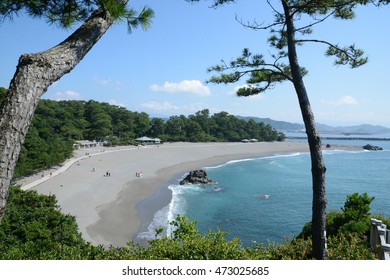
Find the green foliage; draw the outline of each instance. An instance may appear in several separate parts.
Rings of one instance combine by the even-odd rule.
[[[133,28],[134,29],[140,27],[144,30],[147,30],[151,25],[151,19],[155,16],[154,12],[151,8],[147,7],[144,7],[138,15],[136,11],[132,9],[128,10],[125,14],[125,17],[127,21],[128,31],[131,32]]]
[[[368,62],[368,58],[367,57],[363,57],[364,53],[361,49],[356,49],[354,45],[347,47],[342,48],[337,46],[331,45],[328,49],[326,53],[327,56],[332,56],[336,57],[335,64],[338,65],[350,65],[351,68],[356,68],[361,66],[367,63]]]
[[[61,213],[54,196],[39,195],[34,191],[23,191],[19,188],[15,187],[11,187],[7,206],[7,210],[0,226],[0,259],[72,259],[91,258],[102,249],[98,247],[93,247],[84,241],[81,237],[74,217],[67,215]]]
[[[105,109],[104,106],[95,101],[90,101],[85,104],[85,116],[88,121],[88,125],[86,133],[86,139],[94,139],[100,141],[111,134],[112,126],[112,118]]]
[[[225,238],[226,233],[219,231],[214,232],[208,231],[203,237],[195,227],[196,223],[194,222],[190,222],[186,217],[178,216],[176,220],[170,224],[175,227],[171,238],[165,237],[159,239],[155,239],[149,242],[147,249],[142,252],[141,259],[160,259],[183,260],[201,260],[224,259],[240,259],[245,258],[245,250],[239,243],[239,239],[234,239],[230,241],[226,241]]]
[[[91,140],[102,141],[108,145],[129,145],[136,144],[135,138],[147,135],[151,137],[157,137],[164,141],[189,141],[193,142],[240,141],[245,138],[250,139],[255,138],[261,141],[283,141],[285,136],[264,123],[257,123],[252,120],[246,121],[240,119],[225,112],[217,113],[210,116],[208,108],[187,117],[183,115],[170,117],[167,121],[159,118],[150,119],[147,113],[132,112],[122,107],[94,101],[64,101],[40,100],[24,143],[15,171],[14,177],[17,178],[61,163],[71,156],[73,152],[73,144],[75,140]],[[7,90],[0,88],[0,103]]]
[[[286,239],[284,244],[280,244],[276,243],[270,244],[265,245],[261,244],[260,245],[256,244],[251,248],[247,248],[248,252],[252,259],[277,260],[304,260],[311,259],[312,241],[311,239],[295,239],[290,241]]]
[[[355,194],[348,195],[345,203],[343,208],[340,209],[343,211],[330,211],[326,216],[326,227],[328,236],[336,236],[340,234],[357,234],[360,236],[369,236],[370,224],[369,217],[370,219],[370,205],[374,198],[375,197],[369,197],[366,192],[360,195],[357,193],[353,193]],[[311,227],[311,221],[310,223],[305,224],[301,232],[298,236],[298,238],[308,238],[312,236]]]
[[[355,193],[348,196],[343,208],[342,209],[344,217],[344,225],[340,227],[340,231],[344,233],[351,231],[358,233],[363,233],[363,234],[368,232],[370,228],[369,218],[370,214],[370,205],[374,198],[375,197],[370,197],[365,193],[361,195]]]
[[[23,191],[19,188],[11,187],[8,208],[0,226],[0,259],[59,259],[142,260],[257,260],[305,260],[312,259],[311,252],[312,242],[311,238],[296,238],[292,240],[287,240],[283,243],[261,244],[254,243],[249,247],[243,247],[237,237],[231,240],[226,239],[227,233],[219,230],[212,231],[202,234],[196,229],[196,223],[183,216],[178,216],[176,220],[172,221],[173,230],[170,237],[158,237],[163,230],[156,231],[156,239],[149,241],[147,247],[130,241],[125,247],[111,247],[107,249],[101,246],[93,246],[83,240],[79,232],[74,217],[62,214],[54,196],[39,195],[34,191]],[[375,259],[375,255],[370,250],[366,236],[360,234],[347,232],[329,236],[328,241],[328,258],[334,260],[366,260]],[[384,221],[390,222],[383,217],[379,217]]]
[[[0,8],[0,14],[3,18],[2,19],[9,17],[11,18],[16,15],[21,11],[25,11],[29,16],[37,18],[43,18],[52,23],[57,23],[61,26],[68,27],[77,21],[84,20],[89,17],[92,12],[96,7],[92,1],[63,0],[57,1],[40,1],[32,0],[26,1],[7,0],[1,1]]]
[[[354,18],[354,9],[360,5],[373,4],[377,5],[386,4],[390,1],[366,1],[328,0],[324,1],[320,0],[316,1],[300,0],[292,0],[288,1],[283,1],[285,10],[278,10],[276,5],[268,3],[274,16],[274,21],[267,24],[250,23],[240,22],[244,27],[255,30],[266,30],[270,32],[268,43],[274,50],[267,59],[263,54],[253,54],[247,49],[243,50],[242,55],[228,63],[223,60],[221,64],[210,67],[208,71],[217,73],[210,78],[208,82],[215,83],[234,83],[246,77],[247,86],[239,89],[236,94],[239,96],[249,96],[259,94],[267,90],[274,88],[277,84],[285,81],[296,82],[297,75],[293,76],[290,67],[290,60],[289,55],[293,54],[292,46],[297,47],[307,43],[315,43],[324,45],[328,47],[324,55],[335,57],[335,64],[340,65],[348,65],[352,68],[356,68],[367,63],[368,59],[364,56],[364,52],[353,45],[345,47],[334,44],[329,41],[321,40],[313,37],[313,28],[331,17],[346,20]],[[233,0],[214,0],[212,7],[216,8],[221,5],[234,2]],[[295,27],[292,32],[287,30],[287,21],[291,18]],[[300,77],[305,76],[308,72],[303,66],[300,70]],[[288,45],[288,38],[290,38],[290,45]],[[188,2],[199,2],[194,0]]]
[[[44,128],[40,132],[37,127],[33,126],[29,128],[29,132],[26,136],[25,142],[22,148],[14,173],[15,178],[41,170],[60,163],[71,156],[73,152],[73,141],[68,141],[63,139],[58,135],[45,132]]]
[[[372,260],[376,259],[375,255],[371,250],[366,236],[359,235],[355,233],[347,233],[345,234],[341,233],[327,238],[327,254],[329,260]],[[311,237],[306,239],[300,238],[296,238],[290,241],[287,241],[283,244],[274,244],[266,246],[259,246],[252,254],[257,254],[264,259],[277,260],[308,260],[313,259],[311,250],[312,246],[312,240]]]
[[[341,233],[335,236],[331,236],[327,239],[328,251],[328,258],[331,260],[372,260],[376,259],[375,254],[371,251],[367,237],[351,232],[353,233]]]
[[[269,244],[258,244],[254,243],[253,246],[246,248],[241,245],[239,239],[236,238],[230,241],[226,241],[227,232],[215,231],[216,232],[209,231],[202,236],[196,228],[196,222],[189,221],[186,217],[178,216],[176,220],[171,223],[176,227],[172,234],[171,238],[164,237],[150,241],[147,248],[143,248],[130,243],[131,253],[126,253],[138,259],[153,259],[196,260],[207,260],[211,259],[226,260],[232,259],[239,260],[251,259],[282,260],[305,260],[312,259],[311,253],[312,243],[311,238],[307,239],[296,238],[291,241],[287,240],[282,244],[275,243]],[[375,259],[375,255],[371,251],[367,243],[366,237],[353,234],[342,234],[329,238],[328,245],[329,259],[368,260]]]
[[[347,199],[342,209],[346,218],[346,219],[351,220],[356,220],[355,221],[367,218],[370,214],[370,205],[371,203],[374,199],[374,197],[369,197],[367,193],[363,193],[362,195],[357,194],[359,193],[355,193],[347,196]]]
[[[354,14],[353,9],[359,4],[364,4],[368,1],[332,0],[327,0],[323,1],[319,0],[312,1],[302,0],[294,1],[290,1],[293,6],[301,13],[305,13],[311,15],[311,16],[332,14],[335,18],[344,19],[350,19],[354,18]]]
[[[98,10],[102,12],[106,13],[116,21],[126,20],[129,32],[133,29],[140,27],[145,30],[149,28],[151,23],[152,18],[154,18],[154,13],[152,9],[148,7],[144,7],[140,12],[138,12],[131,8],[127,7],[128,1],[118,0],[48,0],[44,1],[32,0],[25,1],[13,0],[5,0],[0,2],[0,21],[18,15],[21,11],[25,11],[30,16],[36,18],[42,18],[52,24],[57,24],[62,27],[68,28],[75,24],[75,23],[84,21],[89,18],[92,14]]]
[[[214,76],[210,78],[209,82],[218,84],[222,83],[226,84],[230,83],[234,83],[240,80],[243,76],[249,75],[247,82],[248,86],[240,88],[237,92],[237,96],[249,96],[261,93],[273,87],[277,83],[292,79],[290,75],[291,72],[289,68],[286,64],[282,63],[267,64],[263,58],[263,56],[258,54],[252,54],[248,49],[244,49],[241,56],[227,64],[224,60],[221,64],[208,68],[209,73],[213,71],[221,74],[218,76]],[[302,73],[306,73],[305,70],[302,69]],[[231,72],[226,74],[226,71]]]

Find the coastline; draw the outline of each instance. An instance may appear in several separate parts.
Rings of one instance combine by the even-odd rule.
[[[308,152],[308,147],[306,143],[285,142],[259,142],[257,143],[168,143],[157,146],[110,148],[77,160],[80,164],[73,164],[66,170],[56,174],[32,188],[43,194],[55,194],[63,213],[68,213],[75,216],[84,239],[93,244],[120,246],[125,246],[128,241],[135,239],[136,235],[150,224],[155,212],[170,204],[171,194],[167,187],[187,172],[191,170],[222,164],[232,160],[237,160],[300,152]],[[142,172],[142,178],[134,176],[136,172]],[[111,176],[106,176],[108,171]],[[342,147],[346,149],[353,149],[346,147]]]

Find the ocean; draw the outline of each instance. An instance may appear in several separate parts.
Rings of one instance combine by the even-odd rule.
[[[295,153],[247,160],[231,161],[219,166],[204,167],[211,179],[219,182],[215,185],[203,186],[202,185],[182,186],[175,184],[168,187],[172,192],[172,199],[169,205],[156,212],[153,221],[149,226],[148,232],[141,233],[138,237],[146,239],[154,237],[155,229],[162,227],[166,229],[165,233],[169,235],[171,231],[169,224],[177,215],[185,215],[191,220],[197,222],[197,227],[202,233],[218,229],[228,232],[227,239],[238,237],[244,246],[251,246],[253,242],[262,243],[282,242],[287,238],[292,238],[300,232],[305,223],[311,220],[312,194],[310,166],[310,155],[306,153]],[[334,140],[324,140],[323,144],[361,146],[368,144],[382,147],[384,151],[358,151],[324,150],[324,158],[327,169],[326,178],[327,210],[339,210],[344,204],[347,195],[354,193],[366,193],[370,196],[375,198],[371,205],[371,213],[381,214],[390,217],[390,141]],[[368,136],[371,137],[390,138],[390,135]]]

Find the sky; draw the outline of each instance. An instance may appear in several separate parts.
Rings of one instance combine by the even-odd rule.
[[[146,112],[151,117],[167,117],[177,115],[189,115],[208,108],[212,114],[224,111],[234,115],[259,117],[298,123],[303,123],[296,95],[292,84],[288,82],[278,85],[273,89],[252,97],[237,97],[234,92],[245,84],[245,79],[234,84],[217,85],[206,82],[213,74],[206,71],[209,67],[218,64],[223,60],[228,62],[239,56],[244,48],[249,48],[252,53],[264,54],[266,59],[273,50],[267,43],[268,31],[255,31],[243,27],[237,19],[243,22],[272,23],[273,18],[272,11],[265,0],[243,0],[214,9],[209,7],[212,2],[208,1],[192,4],[182,0],[145,0],[130,2],[130,6],[139,10],[146,5],[156,11],[151,28],[146,31],[138,28],[129,34],[125,23],[117,23],[105,34],[74,70],[52,85],[42,98],[56,100],[94,100],[124,107],[131,111]],[[309,38],[326,40],[346,46],[354,43],[364,50],[369,60],[368,64],[357,69],[351,69],[346,66],[335,66],[332,59],[323,55],[327,47],[319,44],[309,43],[298,48],[299,63],[309,71],[304,80],[316,121],[328,125],[346,125],[369,124],[390,127],[390,80],[388,72],[390,57],[389,46],[390,4],[388,8],[362,7],[357,10],[356,18],[350,21],[330,19],[316,26]],[[0,86],[7,88],[13,76],[21,54],[41,52],[58,44],[73,32],[77,26],[67,30],[48,24],[42,19],[33,19],[21,14],[12,20],[1,23],[0,28],[1,47],[0,58]],[[279,1],[272,0],[276,8]]]

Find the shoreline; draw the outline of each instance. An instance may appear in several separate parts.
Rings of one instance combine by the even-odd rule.
[[[238,160],[288,154],[299,152],[308,153],[308,143],[284,142],[274,142],[238,143],[167,143],[157,146],[109,148],[82,158],[78,158],[79,164],[73,164],[65,170],[31,188],[43,194],[55,194],[63,213],[75,216],[81,232],[85,240],[95,245],[116,246],[125,246],[128,241],[135,240],[138,233],[148,227],[152,221],[155,213],[170,203],[173,193],[167,188],[183,175],[191,170],[220,165],[232,160]],[[341,147],[345,150],[358,150],[358,147]],[[134,176],[138,171],[143,173],[142,178]],[[334,145],[330,150],[341,148]],[[111,176],[105,176],[109,172]]]

